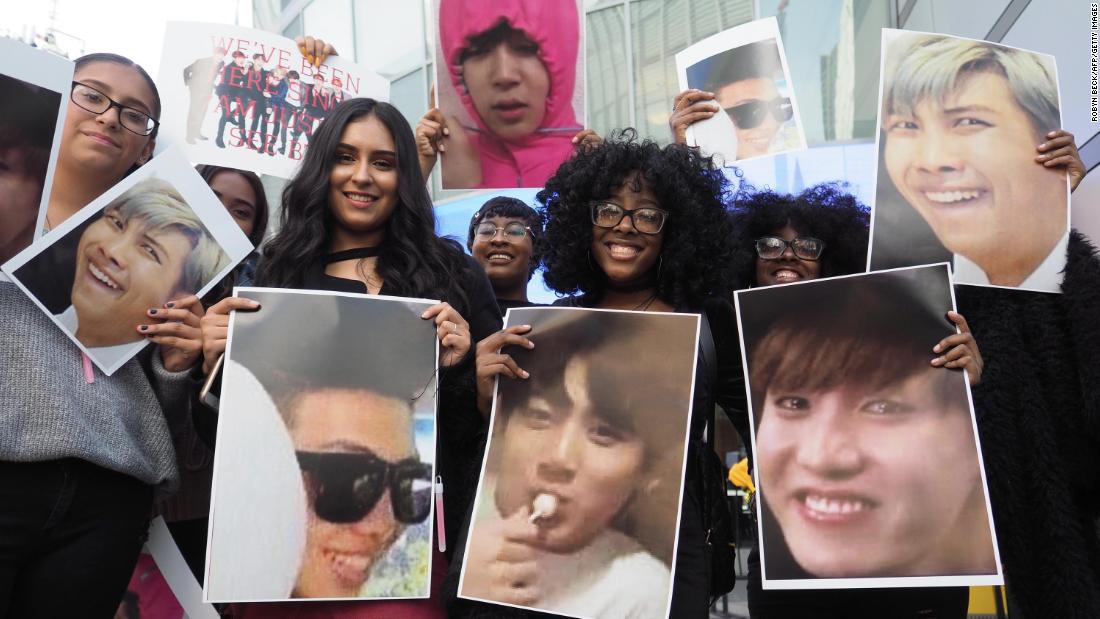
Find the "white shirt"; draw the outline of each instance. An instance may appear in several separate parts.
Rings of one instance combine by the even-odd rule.
[[[670,573],[666,565],[644,549],[633,539],[615,530],[605,529],[583,549],[571,554],[547,554],[539,559],[541,570],[539,585],[544,592],[542,597],[533,607],[557,613],[602,619],[658,619],[666,616],[670,583]]]
[[[93,358],[103,366],[109,368],[114,368],[123,360],[136,354],[144,343],[140,340],[119,345],[98,347],[85,347],[89,356]],[[73,306],[69,306],[64,312],[55,316],[65,330],[75,338],[79,325],[77,313]]]
[[[1061,292],[1062,273],[1065,269],[1069,237],[1068,230],[1040,265],[1020,284],[1015,288],[1043,292]],[[981,285],[987,286],[991,285],[987,274],[974,262],[959,254],[954,254],[954,283]]]

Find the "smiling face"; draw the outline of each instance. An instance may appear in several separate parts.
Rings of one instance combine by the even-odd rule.
[[[525,287],[528,281],[533,250],[532,238],[529,232],[523,238],[515,239],[504,233],[503,229],[510,224],[518,223],[523,226],[527,225],[523,218],[515,217],[493,216],[482,220],[481,224],[488,223],[501,230],[496,231],[489,239],[475,233],[471,247],[471,254],[485,270],[495,291]]]
[[[392,463],[415,455],[411,410],[406,403],[365,390],[325,389],[305,393],[296,399],[290,412],[290,434],[296,450],[305,452],[368,453]],[[394,517],[389,491],[385,491],[372,510],[359,520],[349,523],[334,523],[323,520],[309,509],[306,547],[294,594],[298,597],[357,597],[374,564],[381,559],[405,528]]]
[[[592,225],[593,236],[591,254],[593,260],[606,276],[611,288],[623,288],[636,286],[654,278],[662,247],[665,229],[656,234],[640,234],[634,227],[632,217],[624,216],[617,226],[608,229]],[[639,176],[631,173],[605,202],[614,203],[629,212],[639,208],[662,208],[655,194]]]
[[[761,487],[796,562],[816,577],[873,577],[988,573],[993,558],[972,424],[964,403],[944,403],[937,393],[938,381],[960,378],[931,368],[875,391],[856,386],[816,391],[768,388],[757,428],[757,457]],[[976,539],[985,552],[971,552]]]
[[[618,415],[594,406],[589,397],[590,358],[576,356],[566,364],[561,385],[544,397],[532,397],[510,413],[502,436],[503,446],[495,497],[498,510],[506,517],[532,502],[540,494],[550,494],[558,498],[557,509],[552,516],[539,520],[543,549],[561,553],[572,552],[589,544],[593,538],[610,525],[636,490],[643,469],[645,449],[642,439],[632,428],[630,414]]]
[[[88,111],[73,103],[70,97],[59,153],[58,168],[78,170],[80,174],[90,174],[120,180],[133,165],[143,163],[152,155],[154,142],[150,137],[137,135],[120,124],[120,109],[114,107],[98,115]],[[136,68],[111,62],[98,61],[86,64],[76,71],[74,80],[88,85],[116,101],[157,118],[155,95]]]
[[[256,222],[257,206],[257,197],[252,187],[244,177],[237,173],[228,170],[217,173],[210,181],[210,187],[245,235],[251,237]]]
[[[780,96],[773,79],[766,77],[759,77],[740,80],[725,85],[717,89],[715,93],[716,100],[722,109],[754,101],[769,103]],[[735,127],[738,145],[737,160],[768,154],[773,139],[784,122],[778,119],[772,111],[768,110],[764,115],[761,124],[752,128]]]
[[[906,201],[921,214],[947,249],[970,258],[985,270],[994,284],[1017,285],[1044,259],[1066,230],[1065,209],[1066,184],[1064,170],[1046,168],[1033,160],[1039,132],[1015,99],[1004,76],[990,72],[978,72],[963,78],[942,106],[934,100],[918,101],[911,114],[891,113],[882,120],[885,133],[884,162],[890,178]],[[993,281],[1013,272],[1024,275],[1001,282]]]
[[[370,115],[347,124],[336,149],[330,175],[329,204],[335,224],[333,232],[332,251],[357,247],[376,246],[384,239],[386,225],[397,204],[398,173],[396,163],[396,147],[391,133],[376,116]]]
[[[816,279],[820,277],[821,269],[820,261],[805,260],[796,256],[789,245],[780,257],[772,260],[763,259],[757,255],[756,260],[755,277],[757,286],[768,286],[777,284]],[[771,234],[789,242],[800,236],[799,232],[789,224]]]
[[[461,64],[464,83],[477,112],[487,127],[500,138],[507,141],[516,141],[526,137],[541,126],[546,110],[546,102],[550,88],[550,78],[545,66],[538,56],[539,46],[521,31],[505,27],[475,37],[464,52]]]
[[[147,321],[146,310],[159,307],[182,293],[179,288],[184,265],[193,248],[190,238],[174,228],[153,231],[139,218],[123,219],[117,207],[108,207],[101,218],[89,225],[82,235],[77,248],[75,277],[70,299],[80,321],[76,338],[89,348],[122,344],[141,340],[134,327]]]

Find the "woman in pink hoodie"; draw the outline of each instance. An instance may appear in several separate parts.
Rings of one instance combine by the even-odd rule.
[[[450,80],[472,125],[459,119],[456,110],[429,110],[417,128],[418,146],[427,171],[431,169],[437,152],[445,152],[443,167],[443,188],[540,187],[572,152],[574,144],[583,140],[573,101],[580,41],[580,26],[576,0],[441,0],[439,12],[440,48]]]

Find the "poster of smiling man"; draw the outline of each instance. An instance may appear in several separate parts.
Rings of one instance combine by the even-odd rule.
[[[738,291],[736,298],[749,400],[756,482],[762,580],[764,589],[956,586],[1003,584],[981,453],[966,373],[931,362],[941,356],[956,359],[956,327],[944,317],[955,305],[947,263]]]
[[[981,41],[935,34],[883,29],[878,144],[878,173],[869,265],[872,270],[954,260],[954,282],[1059,293],[1066,258],[1069,230],[1069,183],[1064,169],[1046,167],[1035,159],[1047,133],[1061,127],[1058,79],[1053,56]]]
[[[528,325],[534,348],[510,347],[503,349],[530,377],[525,379],[499,378],[490,425],[491,431],[464,558],[459,593],[461,597],[591,619],[654,619],[668,617],[694,379],[699,315],[561,308],[512,309],[506,315],[505,326]]]
[[[234,294],[260,302],[258,311],[234,313],[230,320],[215,459],[205,586],[206,600],[214,602],[428,598],[431,574],[436,384],[438,357],[435,325],[419,316],[436,301],[344,293],[239,287]]]
[[[170,22],[167,27],[161,65],[157,83],[164,105],[160,130],[181,143],[190,161],[239,168],[290,179],[310,143],[313,131],[335,105],[348,98],[368,97],[387,102],[390,82],[381,76],[338,56],[331,56],[317,67],[301,54],[293,40],[260,31],[213,23]]]
[[[72,339],[107,376],[111,374],[156,337],[171,337],[176,321],[166,304],[205,294],[254,248],[210,188],[177,150],[169,150],[150,161],[2,266],[5,273]]]
[[[35,49],[15,39],[0,38],[0,264],[4,263],[30,244],[43,228],[62,129],[72,87],[73,63],[51,53]]]
[[[434,0],[436,32],[435,81],[438,107],[449,129],[441,156],[443,189],[540,187],[573,152],[572,138],[584,128],[584,44],[583,11],[579,0]]]
[[[806,142],[780,33],[774,16],[738,26],[711,36],[676,54],[675,61],[680,90],[696,89],[715,94],[714,104],[723,112],[692,124],[687,130],[688,143],[699,147],[706,153],[720,156],[727,164],[763,156],[806,149]]]

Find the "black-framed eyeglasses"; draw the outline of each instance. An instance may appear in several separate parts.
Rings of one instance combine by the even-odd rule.
[[[592,225],[603,228],[615,228],[625,217],[629,216],[633,226],[638,232],[653,235],[660,233],[669,216],[667,211],[654,207],[644,207],[632,210],[627,210],[617,204],[609,202],[596,202],[591,205]]]
[[[298,462],[310,485],[313,510],[318,517],[331,523],[350,523],[363,519],[375,506],[388,488],[394,517],[402,523],[413,524],[424,521],[429,515],[432,498],[432,472],[431,465],[412,458],[390,463],[370,453],[324,452],[296,451]]]
[[[825,247],[824,241],[813,237],[798,237],[788,242],[783,238],[772,236],[766,236],[756,240],[755,247],[759,257],[766,260],[773,260],[781,257],[789,246],[795,256],[804,260],[815,261],[819,259]]]
[[[114,100],[95,88],[79,82],[72,81],[71,101],[83,109],[97,115],[102,114],[113,108],[118,108],[121,125],[129,131],[142,136],[149,136],[159,125],[159,121],[153,118],[148,114],[132,107],[126,106]]]
[[[723,109],[733,121],[737,128],[750,129],[757,127],[763,123],[766,114],[770,112],[777,121],[785,122],[793,118],[793,106],[789,97],[778,97],[770,101],[765,101],[756,99]]]
[[[475,236],[484,240],[488,240],[494,238],[498,232],[503,232],[505,237],[514,240],[521,240],[531,232],[531,228],[520,222],[511,222],[502,227],[496,226],[490,222],[481,222],[475,229]]]

